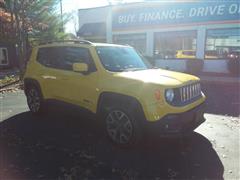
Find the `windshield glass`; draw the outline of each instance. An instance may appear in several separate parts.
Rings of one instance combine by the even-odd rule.
[[[129,71],[144,70],[149,68],[149,66],[148,64],[133,48],[129,47],[97,47],[97,52],[101,62],[105,68],[106,69],[110,71],[116,72]]]

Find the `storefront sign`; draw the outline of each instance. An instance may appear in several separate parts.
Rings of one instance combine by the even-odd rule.
[[[181,24],[202,23],[211,23],[223,21],[239,21],[240,15],[240,3],[237,1],[228,1],[230,2],[222,1],[224,2],[218,1],[220,2],[199,2],[177,3],[160,3],[155,6],[150,6],[146,3],[147,7],[141,6],[129,8],[127,6],[120,9],[114,9],[113,14],[113,29],[123,29],[132,28],[145,27],[151,25],[177,25]]]

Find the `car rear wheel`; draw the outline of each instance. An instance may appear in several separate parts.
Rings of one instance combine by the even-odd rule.
[[[132,112],[127,111],[125,108],[119,108],[110,108],[110,110],[106,113],[105,120],[105,125],[107,134],[111,140],[115,143],[119,145],[126,146],[135,144],[140,140],[141,134],[141,129],[140,125],[139,120],[136,115]]]
[[[38,88],[34,86],[30,86],[27,90],[26,93],[28,106],[31,112],[35,114],[37,114],[41,112],[42,112],[43,108],[43,100],[40,92]]]

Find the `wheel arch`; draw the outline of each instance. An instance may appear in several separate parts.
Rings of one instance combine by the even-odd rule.
[[[30,78],[25,78],[24,81],[24,89],[25,95],[27,90],[30,86],[34,86],[37,87],[41,94],[42,96],[42,92],[40,84],[37,80]]]
[[[99,99],[97,105],[97,113],[98,115],[102,113],[105,110],[103,109],[114,104],[122,105],[126,105],[127,107],[131,108],[135,106],[140,112],[143,116],[145,119],[145,115],[141,104],[137,98],[130,96],[118,93],[112,92],[102,92],[99,97]],[[117,100],[117,104],[116,102]]]

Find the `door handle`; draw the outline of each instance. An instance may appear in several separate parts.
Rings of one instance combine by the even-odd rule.
[[[44,79],[49,79],[56,80],[57,79],[56,76],[46,75],[42,75],[40,76]]]

